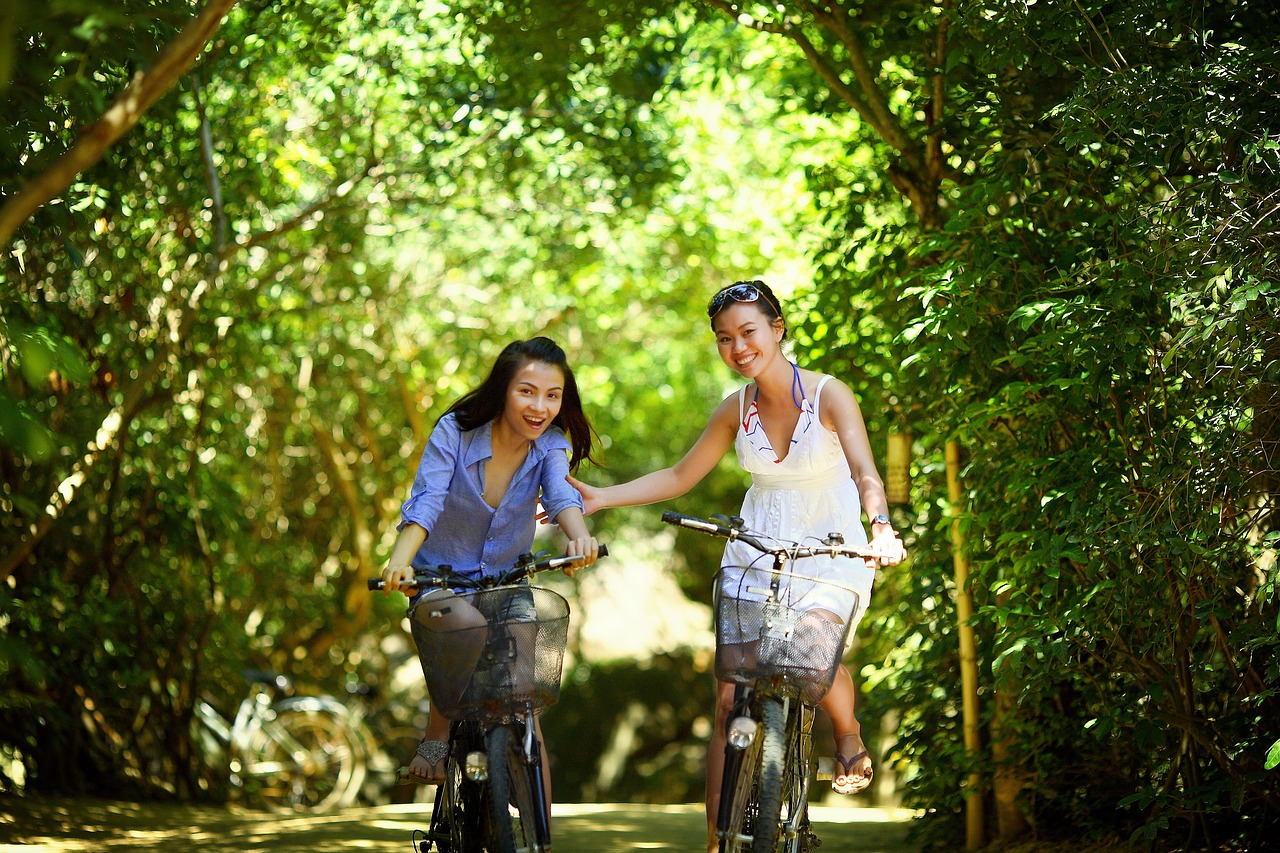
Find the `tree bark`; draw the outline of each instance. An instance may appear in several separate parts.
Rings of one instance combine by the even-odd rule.
[[[979,850],[984,844],[984,805],[981,774],[976,768],[981,760],[980,719],[976,641],[972,623],[973,607],[968,585],[969,563],[958,512],[962,501],[962,492],[959,479],[959,443],[950,439],[944,447],[951,516],[951,532],[955,577],[957,616],[959,638],[964,742],[968,759],[975,768],[969,775],[965,792],[966,814],[966,851]]]

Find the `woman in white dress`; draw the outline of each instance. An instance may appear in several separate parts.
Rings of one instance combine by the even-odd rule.
[[[777,298],[763,281],[739,282],[716,293],[707,309],[722,361],[750,382],[721,401],[695,444],[677,464],[620,485],[596,488],[569,477],[583,495],[586,514],[610,507],[642,505],[682,496],[705,477],[732,446],[741,465],[754,478],[740,513],[752,529],[794,541],[841,531],[851,545],[867,543],[860,512],[865,510],[871,524],[871,544],[879,555],[876,561],[821,559],[821,574],[858,589],[861,603],[849,626],[851,635],[869,602],[875,562],[890,566],[905,558],[904,545],[889,522],[884,487],[873,458],[864,421],[852,391],[841,381],[799,367],[787,359],[781,348],[787,330]],[[854,689],[849,671],[841,664],[832,687],[820,704],[833,721],[837,767],[832,786],[838,793],[855,794],[870,785],[872,768],[854,711]],[[706,794],[709,848],[715,849],[714,827],[723,770],[725,727],[732,702],[733,684],[718,683],[716,721],[709,747]],[[726,566],[748,566],[760,555],[742,543],[729,542],[722,563]]]

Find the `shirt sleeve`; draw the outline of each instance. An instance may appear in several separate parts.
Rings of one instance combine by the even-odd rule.
[[[409,498],[402,505],[401,520],[397,527],[398,531],[410,522],[417,524],[430,532],[434,527],[444,505],[447,493],[455,472],[461,450],[461,433],[452,415],[447,415],[439,421],[430,436],[421,458]]]
[[[542,462],[541,491],[541,503],[549,519],[554,522],[561,511],[570,507],[584,508],[581,494],[568,483],[569,466],[568,453],[571,447],[563,432],[550,432],[545,436],[546,450]]]

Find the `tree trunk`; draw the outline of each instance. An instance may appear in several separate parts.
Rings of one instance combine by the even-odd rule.
[[[959,477],[959,443],[950,439],[944,448],[952,520],[951,531],[955,577],[958,631],[959,636],[964,740],[968,759],[975,768],[968,778],[965,794],[966,810],[966,850],[978,850],[984,845],[984,806],[981,773],[976,769],[982,759],[980,736],[980,712],[978,698],[978,678],[975,633],[972,625],[973,607],[968,585],[969,564],[959,517],[962,495]]]

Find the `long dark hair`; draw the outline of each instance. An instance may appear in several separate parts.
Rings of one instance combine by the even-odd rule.
[[[558,368],[564,376],[564,389],[560,412],[551,424],[564,431],[571,444],[570,471],[575,471],[583,460],[595,462],[592,456],[595,432],[585,414],[575,378],[562,348],[549,338],[540,336],[523,341],[515,341],[507,345],[498,356],[487,378],[476,388],[470,391],[450,406],[446,413],[454,413],[460,428],[466,432],[496,419],[503,411],[509,386],[516,372],[528,361],[536,361]]]

